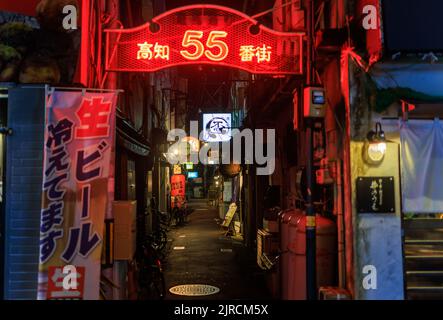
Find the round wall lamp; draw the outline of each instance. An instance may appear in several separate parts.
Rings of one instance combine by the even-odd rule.
[[[377,122],[375,126],[375,131],[373,130],[369,131],[367,135],[367,140],[366,140],[363,152],[364,152],[364,157],[365,161],[371,164],[379,164],[384,158],[386,151],[386,140],[384,131],[382,129],[381,123]]]

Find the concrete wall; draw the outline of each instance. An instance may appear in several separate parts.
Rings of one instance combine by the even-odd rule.
[[[39,234],[43,163],[44,129],[44,121],[45,111],[44,106],[45,92],[44,88],[38,89],[28,89],[14,88],[9,90],[8,115],[8,125],[13,131],[13,135],[7,136],[6,145],[7,150],[6,161],[6,189],[5,224],[6,228],[5,241],[4,295],[5,299],[37,299],[37,286],[39,251]]]
[[[351,142],[352,186],[352,192],[354,236],[355,286],[355,298],[365,300],[389,300],[404,299],[403,263],[402,252],[401,219],[401,208],[399,162],[399,145],[395,143],[388,143],[385,157],[379,165],[369,165],[363,161],[362,153],[364,142]],[[395,214],[381,214],[357,213],[356,204],[356,178],[367,176],[393,176],[395,185]],[[365,265],[371,265],[376,268],[377,276],[377,288],[368,290],[363,287],[363,279],[367,274],[362,273]]]

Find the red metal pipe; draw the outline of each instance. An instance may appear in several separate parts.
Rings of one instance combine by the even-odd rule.
[[[88,86],[89,58],[89,24],[91,5],[91,0],[82,0],[81,13],[81,38],[80,61],[80,83],[87,87]]]
[[[346,112],[345,118],[346,126],[343,139],[344,143],[343,154],[343,179],[344,189],[345,229],[346,259],[346,285],[349,292],[354,296],[354,271],[353,267],[354,263],[353,250],[353,242],[352,197],[351,161],[351,156],[350,145],[351,141],[350,108],[350,89],[349,76],[350,72],[349,67],[349,56],[345,53],[346,49],[345,48],[342,52],[341,69],[341,87],[345,102]]]

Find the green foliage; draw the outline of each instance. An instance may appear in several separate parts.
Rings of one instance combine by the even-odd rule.
[[[29,41],[30,41],[33,30],[30,26],[20,22],[11,22],[0,26],[0,42],[6,44],[15,48],[29,45]]]
[[[0,58],[4,61],[8,61],[17,59],[21,59],[21,54],[15,49],[13,47],[1,44],[0,45]]]

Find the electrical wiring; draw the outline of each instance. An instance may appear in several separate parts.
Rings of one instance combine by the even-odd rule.
[[[254,15],[250,18],[256,19],[260,17],[268,14],[273,12],[274,11],[278,9],[280,9],[293,4],[298,3],[301,1],[299,0],[293,0],[295,1],[288,2],[276,7],[275,6],[271,9],[266,10],[257,14]]]

